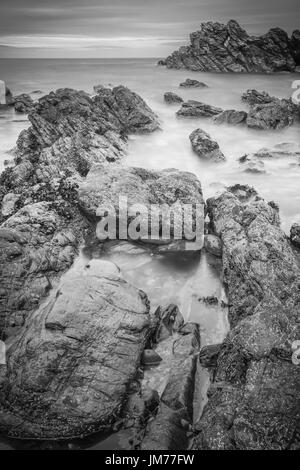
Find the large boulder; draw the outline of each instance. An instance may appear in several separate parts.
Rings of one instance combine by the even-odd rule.
[[[267,104],[273,102],[276,98],[271,96],[266,92],[263,91],[261,92],[254,89],[248,89],[247,91],[242,94],[241,100],[251,106],[258,104]]]
[[[216,162],[220,162],[225,160],[225,156],[221,151],[217,142],[212,139],[209,134],[201,129],[196,129],[189,136],[192,147],[195,152],[202,158],[211,161]]]
[[[146,295],[123,280],[117,267],[109,262],[94,260],[73,275],[69,273],[64,278],[58,288],[40,308],[27,319],[26,326],[11,342],[7,355],[7,365],[1,366],[0,431],[11,437],[43,438],[61,438],[80,437],[105,429],[109,429],[118,418],[127,397],[128,386],[135,377],[150,326],[149,305]]]
[[[179,171],[174,169],[168,169],[160,171],[153,171],[135,167],[126,167],[117,164],[113,165],[96,165],[91,169],[86,178],[79,186],[79,207],[91,220],[98,221],[102,218],[97,213],[99,207],[103,212],[111,207],[116,214],[117,222],[116,238],[124,236],[118,230],[119,223],[123,221],[120,208],[120,196],[126,199],[126,206],[125,225],[124,230],[133,219],[136,212],[130,215],[130,209],[138,204],[144,207],[135,207],[140,213],[140,226],[146,226],[149,242],[160,242],[150,235],[149,214],[154,214],[154,205],[159,208],[163,205],[174,208],[174,220],[164,218],[164,222],[170,229],[170,238],[174,237],[175,227],[179,224],[178,228],[183,234],[183,205],[188,204],[197,209],[193,216],[193,226],[197,223],[202,232],[202,228],[204,213],[204,204],[200,182],[193,173]],[[163,234],[161,241],[165,240]],[[161,221],[159,225],[161,232]]]
[[[209,399],[197,427],[199,434],[194,443],[195,449],[293,449],[299,445],[298,427],[299,419],[299,391],[300,377],[299,367],[293,361],[293,343],[300,337],[299,324],[299,288],[300,274],[299,265],[284,233],[280,227],[278,208],[273,202],[268,203],[258,196],[255,190],[246,186],[237,185],[228,189],[220,195],[207,201],[208,212],[215,234],[221,237],[223,246],[222,258],[223,262],[224,282],[228,289],[229,316],[231,330],[222,344],[218,354],[214,378],[208,393]]]
[[[189,100],[189,101],[182,103],[181,109],[176,112],[177,116],[182,117],[193,117],[191,118],[200,117],[211,117],[220,114],[223,110],[220,108],[215,107],[198,101],[193,100]]]
[[[267,129],[281,129],[289,126],[293,124],[296,116],[298,112],[295,108],[295,105],[292,104],[290,100],[281,100],[277,99],[269,103],[254,105],[251,107],[246,120],[247,126],[251,128],[266,130]]]
[[[286,32],[279,28],[272,28],[268,33],[261,36],[250,36],[235,20],[230,20],[226,25],[218,22],[211,22],[201,23],[199,30],[190,35],[190,45],[181,47],[160,63],[171,68],[210,72],[251,72],[258,73],[288,71],[292,73],[299,62],[299,31],[295,31],[290,39]]]

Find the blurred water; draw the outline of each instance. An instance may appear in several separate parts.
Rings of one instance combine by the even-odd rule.
[[[293,166],[290,158],[266,163],[267,174],[262,175],[243,173],[237,159],[242,155],[283,142],[299,142],[299,123],[282,131],[256,131],[241,127],[223,125],[217,126],[207,119],[177,119],[175,113],[179,106],[164,104],[163,93],[171,90],[186,99],[195,99],[226,109],[247,109],[240,101],[241,94],[249,88],[267,91],[272,95],[289,98],[292,93],[291,83],[297,78],[297,74],[251,75],[201,73],[171,70],[156,66],[156,59],[122,60],[9,60],[0,59],[0,78],[5,81],[14,94],[29,93],[39,89],[43,94],[62,87],[78,88],[90,92],[95,84],[114,85],[124,84],[141,95],[159,116],[162,130],[149,135],[130,137],[126,164],[156,169],[172,167],[193,172],[200,178],[205,198],[214,194],[225,185],[237,183],[247,183],[254,186],[264,198],[279,202],[283,228],[288,232],[291,224],[300,220],[299,164]],[[133,248],[124,243],[108,244],[103,252],[89,253],[84,250],[72,269],[76,271],[77,262],[79,267],[90,258],[99,256],[114,262],[119,265],[126,280],[148,293],[153,310],[160,304],[177,303],[186,319],[200,323],[202,345],[222,341],[228,329],[226,308],[205,308],[198,297],[211,295],[226,300],[221,281],[221,266],[219,261],[209,255],[156,255],[148,248]],[[0,172],[4,167],[4,161],[10,158],[9,151],[14,145],[20,131],[30,125],[25,117],[10,110],[6,111],[0,110]],[[191,149],[188,135],[197,127],[203,128],[218,142],[227,160],[221,164],[211,164],[202,161]],[[203,89],[182,89],[177,86],[189,76],[205,82],[210,87]],[[113,436],[101,444],[81,443],[79,447],[108,448],[122,448]],[[208,380],[208,375],[203,370],[199,377],[204,403]],[[162,379],[159,369],[148,379],[158,383]],[[11,444],[1,443],[0,448],[9,448]]]

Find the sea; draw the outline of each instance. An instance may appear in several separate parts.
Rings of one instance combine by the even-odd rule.
[[[249,89],[265,91],[273,96],[289,98],[294,91],[292,87],[294,81],[300,78],[299,74],[284,73],[272,74],[232,74],[191,72],[187,70],[171,70],[157,65],[157,59],[147,59],[0,59],[0,80],[4,80],[14,95],[22,93],[30,93],[37,98],[51,91],[64,87],[80,89],[93,94],[93,85],[116,86],[122,84],[141,95],[158,116],[161,123],[161,130],[147,135],[133,135],[129,137],[128,151],[123,164],[151,169],[175,168],[192,172],[200,179],[205,199],[216,194],[227,186],[238,183],[251,185],[268,201],[275,201],[279,205],[282,228],[288,236],[291,225],[296,222],[300,223],[300,162],[292,158],[275,159],[265,162],[266,174],[245,173],[238,159],[242,156],[283,143],[300,143],[300,121],[286,129],[274,131],[253,130],[243,126],[216,125],[208,118],[187,119],[177,118],[175,113],[180,105],[167,105],[162,97],[167,90],[180,95],[184,100],[193,99],[225,109],[247,110],[247,106],[241,100],[242,93]],[[84,246],[71,269],[77,271],[89,257],[100,256],[119,265],[125,279],[148,294],[153,310],[159,305],[175,303],[179,306],[186,320],[200,323],[201,345],[217,343],[223,340],[229,328],[227,310],[223,308],[199,308],[199,296],[216,296],[220,299],[227,300],[222,284],[221,262],[209,254],[189,255],[184,253],[168,256],[154,253],[148,247],[144,249],[129,249],[113,242],[99,255],[87,254]],[[13,109],[0,110],[0,172],[11,159],[11,151],[20,132],[30,125],[26,116],[15,113]],[[217,141],[226,158],[226,163],[217,164],[203,161],[191,149],[189,135],[195,128],[201,128]],[[109,436],[70,444],[76,448],[121,449],[123,437]],[[187,77],[205,82],[208,87],[187,89],[178,87]],[[203,402],[199,414],[205,403],[209,377],[204,370],[200,378]],[[3,441],[0,448],[21,448],[19,443]],[[147,377],[154,387],[158,374],[154,373]]]

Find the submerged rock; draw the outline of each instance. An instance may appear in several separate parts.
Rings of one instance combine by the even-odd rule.
[[[299,336],[299,289],[300,273],[299,266],[285,235],[280,226],[278,208],[274,203],[268,203],[258,196],[255,190],[247,186],[235,185],[219,196],[208,200],[208,212],[215,234],[222,237],[224,281],[228,289],[229,315],[231,330],[222,344],[218,357],[213,382],[208,393],[209,401],[197,426],[199,434],[194,443],[194,449],[290,449],[297,444],[297,428],[299,420],[299,369],[292,361],[292,344]]]
[[[245,123],[245,122],[247,118],[247,113],[243,111],[229,110],[225,110],[213,118],[213,122],[216,124],[223,124],[223,123],[236,125],[238,124]]]
[[[186,79],[184,82],[180,83],[180,87],[189,88],[207,88],[208,86],[204,83],[194,79]]]
[[[298,248],[300,248],[300,225],[298,224],[293,224],[290,231],[290,239],[292,244]]]
[[[190,100],[188,101],[183,103],[181,107],[177,112],[177,116],[182,117],[211,117],[220,114],[223,110],[220,108],[218,108],[198,101]]]
[[[286,71],[293,72],[299,63],[299,32],[295,31],[290,39],[285,31],[279,28],[273,28],[267,33],[261,36],[249,36],[245,30],[235,20],[230,20],[226,25],[216,22],[200,23],[200,29],[190,35],[190,45],[180,47],[161,63],[169,68],[186,69],[197,71],[222,72],[253,72],[258,73]]]
[[[99,270],[86,268],[72,276],[66,277],[61,283],[56,293],[29,319],[27,328],[13,339],[7,355],[7,366],[1,376],[1,406],[0,411],[1,421],[0,430],[14,437],[47,438],[63,438],[87,435],[112,425],[119,415],[126,396],[128,385],[135,375],[145,343],[150,322],[148,301],[145,294],[131,286],[120,277],[119,270],[109,266],[111,263],[96,260],[92,262],[99,265]]]
[[[225,156],[221,151],[217,142],[211,139],[209,135],[201,129],[196,129],[189,136],[193,150],[202,158],[208,160],[216,162],[225,161]]]
[[[166,92],[164,95],[164,99],[166,103],[170,104],[171,103],[182,103],[184,100],[178,95],[172,92]]]

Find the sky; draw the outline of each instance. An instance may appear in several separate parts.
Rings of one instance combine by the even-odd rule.
[[[280,26],[290,34],[294,29],[300,29],[300,0],[0,0],[0,58],[93,58],[164,57],[182,45],[188,44],[190,33],[199,29],[200,22],[211,21],[226,22],[230,19],[235,19],[251,34],[263,34],[272,27]]]

